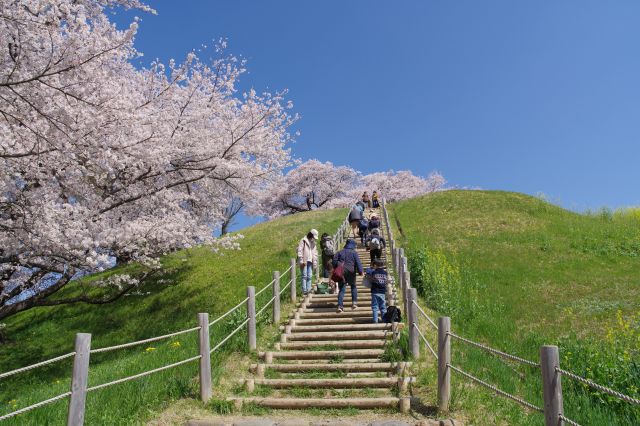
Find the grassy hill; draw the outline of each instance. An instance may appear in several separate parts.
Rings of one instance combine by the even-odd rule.
[[[258,290],[271,281],[271,271],[287,269],[298,240],[313,226],[321,232],[334,233],[345,216],[344,209],[298,214],[251,227],[242,231],[241,250],[216,253],[203,247],[180,251],[162,258],[164,277],[144,284],[138,293],[106,305],[75,305],[47,308],[36,308],[9,318],[3,331],[4,340],[0,345],[0,372],[6,371],[72,351],[75,332],[92,332],[92,347],[96,348],[146,338],[196,326],[196,313],[208,311],[211,321],[246,297],[246,287],[254,284]],[[86,424],[137,424],[152,416],[170,400],[188,396],[197,396],[197,362],[95,392],[88,395]],[[110,353],[92,355],[89,382],[90,386],[133,374],[197,355],[196,332],[167,340]],[[0,381],[0,415],[67,391],[70,381],[71,359]],[[20,416],[6,424],[65,424],[67,402],[63,400]],[[245,314],[241,309],[238,314],[211,328],[212,346],[243,320]],[[85,290],[93,277],[73,283],[65,292],[76,293]],[[244,338],[229,342],[227,350],[244,347]],[[257,308],[262,307],[270,297],[267,290],[257,301]],[[215,356],[214,365],[220,365],[220,356]]]
[[[409,256],[413,285],[419,289],[433,314],[452,316],[454,331],[532,360],[538,360],[538,349],[541,344],[556,344],[560,346],[563,367],[636,397],[640,395],[640,222],[636,212],[620,213],[603,212],[587,215],[576,214],[533,197],[515,193],[492,191],[447,191],[391,205],[392,218]],[[540,406],[541,400],[539,373],[494,358],[476,350],[453,342],[453,361],[479,376]],[[454,374],[453,407],[466,413],[471,423],[541,424],[541,415],[527,413],[514,403],[472,386]],[[568,416],[582,424],[634,424],[640,421],[640,411],[619,403],[605,395],[589,392],[564,378],[565,411]],[[432,372],[423,381],[433,381]]]

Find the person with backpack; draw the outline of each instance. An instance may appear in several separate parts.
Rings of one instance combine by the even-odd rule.
[[[348,220],[351,226],[354,239],[357,235],[357,230],[359,226],[360,220],[364,218],[364,214],[362,210],[356,205],[354,205],[351,210],[349,214]]]
[[[379,200],[379,196],[376,190],[374,190],[372,196],[372,207],[375,208],[379,208],[380,206]]]
[[[373,231],[373,229],[380,228],[381,223],[379,218],[375,215],[372,215],[369,221],[368,228],[369,231]]]
[[[359,233],[361,241],[361,245],[365,246],[364,245],[368,234],[369,222],[364,216],[359,222],[358,227],[359,229]]]
[[[369,195],[367,191],[365,191],[362,196],[362,201],[365,205],[367,208],[371,208],[371,201]]]
[[[323,278],[330,278],[330,271],[333,267],[331,266],[335,252],[335,245],[333,240],[331,236],[327,233],[323,233],[320,243],[321,248],[322,258]]]
[[[297,258],[299,266],[301,270],[302,282],[302,292],[305,297],[310,292],[312,284],[312,278],[313,270],[317,268],[318,264],[318,255],[316,245],[316,241],[318,237],[318,231],[312,228],[309,233],[303,238],[300,241],[297,248]]]
[[[374,228],[366,242],[366,247],[369,251],[370,255],[371,263],[373,265],[376,259],[381,259],[383,250],[386,246],[386,240],[381,236],[379,228]]]
[[[337,313],[343,312],[344,308],[344,297],[347,283],[351,287],[352,305],[352,309],[357,309],[357,303],[356,274],[364,275],[362,264],[359,256],[356,250],[356,241],[353,239],[348,239],[343,249],[334,256],[333,262],[334,270],[331,279],[338,283],[339,288]]]
[[[368,279],[371,284],[371,305],[373,316],[373,322],[378,324],[378,319],[384,317],[387,311],[386,306],[386,291],[388,279],[387,271],[384,268],[384,262],[380,259],[376,259],[373,265],[373,268],[366,269],[366,274]]]

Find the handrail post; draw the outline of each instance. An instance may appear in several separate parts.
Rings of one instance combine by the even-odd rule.
[[[247,333],[249,350],[253,351],[257,349],[256,324],[256,312],[255,287],[250,285],[247,289],[247,314],[249,321],[248,320]]]
[[[68,409],[67,426],[73,426],[83,425],[85,412],[88,379],[91,339],[91,334],[87,333],[77,333],[75,340],[75,352],[72,375],[71,392]]]
[[[279,297],[280,289],[280,271],[274,271],[273,274],[272,294],[273,300],[273,311],[272,318],[273,324],[278,324],[280,321],[280,295]]]
[[[209,325],[209,318],[208,313],[198,313],[199,337],[200,361],[199,359],[200,369],[199,373],[200,381],[200,392],[201,400],[206,403],[212,396],[212,386],[211,363],[210,348]]]
[[[553,425],[553,426],[565,424],[559,417],[563,412],[563,403],[561,381],[561,374],[556,371],[556,368],[559,368],[559,351],[557,346],[549,345],[545,345],[540,347],[540,361],[542,378],[544,406],[545,424],[547,426]]]
[[[296,275],[297,263],[295,258],[290,259],[290,267],[291,265],[290,274],[291,283],[290,288],[290,293],[291,303],[295,304],[297,297],[296,290],[297,292],[297,285],[296,281],[297,279]]]
[[[418,300],[417,291],[414,287],[409,290],[409,307],[408,311],[409,325],[409,337],[410,349],[414,359],[418,359],[420,352],[419,346],[418,333],[416,327],[418,327],[418,323],[417,308],[416,304]]]
[[[448,412],[450,395],[450,370],[448,366],[451,360],[451,340],[449,335],[450,331],[450,317],[438,317],[438,378],[437,382],[438,386],[437,392],[438,398],[438,408],[441,413]]]
[[[410,301],[410,291],[411,289],[410,272],[407,270],[406,263],[405,264],[404,270],[405,268],[404,277],[404,286],[405,284],[403,298],[405,306],[405,312],[407,312],[408,313],[411,308]]]

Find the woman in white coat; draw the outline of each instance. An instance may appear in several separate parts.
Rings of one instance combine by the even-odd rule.
[[[299,266],[301,270],[302,282],[302,291],[305,296],[311,291],[312,278],[313,270],[317,269],[318,261],[318,254],[316,244],[318,237],[318,230],[312,229],[305,237],[300,240],[297,249],[297,258]]]

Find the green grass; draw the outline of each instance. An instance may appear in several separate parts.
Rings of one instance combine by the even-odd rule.
[[[398,239],[407,250],[413,283],[435,315],[446,315],[452,318],[454,331],[506,351],[536,361],[540,344],[558,344],[561,352],[561,366],[638,398],[640,394],[640,256],[640,216],[637,209],[614,212],[603,210],[586,214],[576,214],[533,197],[515,193],[492,191],[447,191],[390,205]],[[509,392],[515,392],[537,405],[542,405],[539,372],[494,357],[455,341],[452,348],[453,363]],[[468,384],[466,380],[453,373],[452,407],[465,413],[473,424],[504,419],[510,424],[541,424],[542,416],[526,412],[514,403]],[[605,395],[592,392],[563,379],[565,414],[581,424],[633,424],[640,422],[640,411]],[[424,385],[429,379],[421,376],[418,383]],[[436,376],[430,371],[431,385]],[[433,343],[435,335],[429,331]]]
[[[258,290],[271,281],[272,270],[286,270],[294,254],[297,241],[313,226],[321,232],[333,233],[343,219],[345,210],[332,210],[295,215],[242,230],[241,250],[216,253],[202,247],[177,252],[162,258],[164,276],[144,284],[137,295],[125,297],[111,304],[101,306],[75,305],[32,309],[7,319],[4,340],[0,347],[0,371],[6,371],[72,351],[75,332],[92,332],[92,347],[97,348],[150,337],[195,326],[197,312],[208,312],[212,320],[246,297],[246,287],[253,284]],[[197,361],[140,379],[90,393],[87,400],[86,424],[142,424],[174,400],[185,397],[198,398]],[[167,340],[110,353],[91,355],[89,386],[102,383],[188,358],[197,354],[197,333],[192,333]],[[71,359],[0,381],[0,415],[67,391],[70,385]],[[67,400],[63,400],[5,422],[9,424],[34,425],[63,424],[66,418]],[[212,356],[214,381],[226,374],[220,367],[230,350],[246,351],[244,333],[239,333],[240,338],[229,341],[223,348],[225,352]],[[234,329],[245,317],[244,309],[239,309],[237,314],[211,328],[212,347]],[[94,291],[87,283],[95,277],[74,283],[65,293],[72,294],[82,291]],[[271,298],[267,290],[256,300],[258,309]],[[268,308],[258,329],[265,328],[270,312]],[[282,287],[289,281],[286,275],[281,282]],[[225,410],[226,404],[218,408]]]

